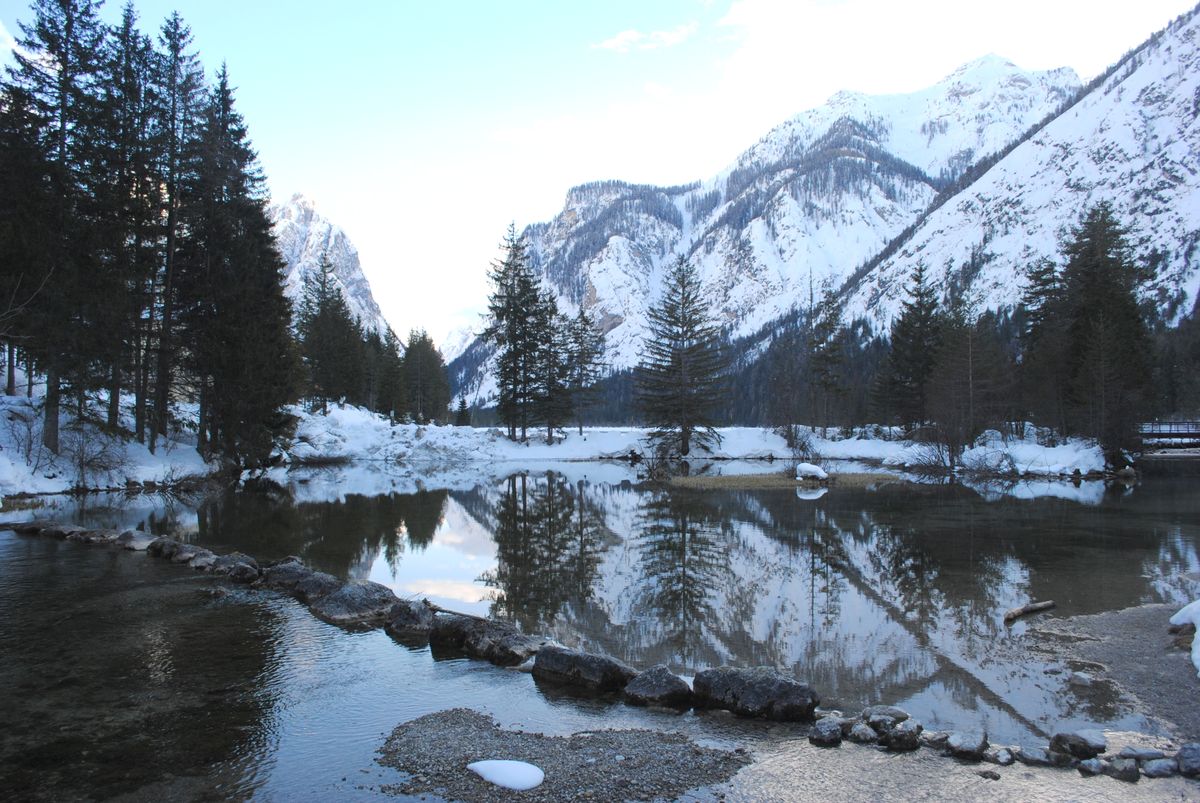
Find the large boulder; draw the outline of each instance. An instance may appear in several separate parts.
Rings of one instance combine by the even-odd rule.
[[[385,630],[392,636],[408,636],[420,634],[429,634],[434,625],[436,617],[432,609],[422,601],[399,599],[389,612],[385,625]]]
[[[917,750],[920,746],[920,736],[923,729],[921,724],[911,719],[906,719],[888,730],[880,734],[879,743],[891,751],[898,752],[907,752]]]
[[[702,671],[696,676],[693,686],[695,707],[727,709],[739,716],[765,718],[778,721],[807,721],[813,719],[813,712],[820,701],[816,692],[806,684],[785,676],[775,670],[764,667],[744,669],[722,667]]]
[[[128,530],[120,535],[115,542],[116,545],[125,549],[133,551],[147,551],[150,545],[154,543],[158,538],[145,532],[133,530]]]
[[[853,742],[861,744],[871,744],[878,741],[878,735],[875,730],[864,722],[859,721],[852,726],[846,738]]]
[[[676,708],[688,708],[692,702],[692,691],[690,686],[680,677],[671,672],[665,665],[657,665],[640,673],[625,686],[624,693],[625,700],[634,705],[655,705]]]
[[[1049,749],[1054,752],[1063,753],[1079,759],[1086,759],[1095,757],[1106,751],[1107,747],[1105,737],[1101,731],[1093,729],[1087,729],[1068,732],[1055,733],[1050,742]]]
[[[291,556],[263,568],[261,582],[263,586],[289,592],[293,592],[299,582],[306,579],[312,575],[313,570],[306,566],[298,557]]]
[[[47,525],[40,530],[40,535],[62,539],[70,538],[86,531],[88,529],[76,524],[52,523]]]
[[[211,570],[213,574],[228,577],[232,582],[247,584],[255,581],[259,578],[260,572],[258,565],[254,558],[239,552],[233,552],[216,558],[212,565]]]
[[[190,563],[196,557],[213,554],[211,550],[192,544],[181,544],[170,557],[170,562],[178,564],[185,564]]]
[[[1177,774],[1179,770],[1178,765],[1176,760],[1172,758],[1159,758],[1141,762],[1141,771],[1146,777],[1155,778],[1164,778],[1171,777]]]
[[[982,759],[987,748],[988,744],[986,732],[955,732],[950,735],[945,744],[947,751],[954,757],[969,761],[978,761]]]
[[[148,555],[169,560],[183,544],[177,539],[167,536],[162,536],[155,539],[147,546],[146,551]]]
[[[109,544],[114,543],[121,534],[121,531],[113,529],[80,530],[66,537],[69,540],[89,544]]]
[[[1195,777],[1200,776],[1200,743],[1194,742],[1183,744],[1176,755],[1176,758],[1180,773],[1188,777]]]
[[[543,639],[523,634],[509,623],[461,615],[436,616],[428,632],[431,645],[448,648],[503,666],[513,666],[522,663],[535,654],[544,643]]]
[[[843,738],[840,719],[831,717],[826,717],[817,721],[809,732],[808,739],[811,744],[822,747],[835,747],[841,744]]]
[[[551,645],[541,647],[536,653],[532,673],[537,680],[581,687],[592,692],[621,691],[637,674],[631,667],[610,657],[581,652]]]
[[[314,615],[329,623],[344,627],[359,627],[382,624],[397,600],[392,590],[380,584],[368,581],[355,581],[343,584],[335,590],[313,601],[309,606]]]
[[[310,571],[307,575],[296,582],[292,589],[292,593],[299,599],[307,604],[311,604],[339,590],[343,584],[339,579],[328,573]]]
[[[11,522],[5,524],[5,528],[10,529],[18,534],[27,535],[39,535],[44,530],[53,525],[53,522],[37,520],[22,522]]]
[[[1139,779],[1141,774],[1137,763],[1134,759],[1117,757],[1104,764],[1102,768],[1102,773],[1108,776],[1125,782],[1136,783]]]

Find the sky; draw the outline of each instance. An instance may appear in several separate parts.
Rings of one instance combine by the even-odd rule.
[[[777,124],[845,89],[881,94],[914,91],[933,84],[967,61],[994,52],[1029,70],[1070,66],[1086,81],[1193,5],[1191,0],[1155,0],[1098,4],[1093,0],[1008,0],[986,4],[953,0],[520,0],[410,1],[328,3],[315,0],[134,0],[144,31],[153,32],[172,9],[182,13],[210,75],[225,62],[275,200],[300,192],[314,199],[319,212],[343,228],[359,251],[364,271],[384,314],[399,334],[422,327],[440,343],[451,330],[479,326],[488,291],[487,272],[509,223],[522,227],[554,217],[571,186],[600,179],[675,185],[712,177]],[[0,0],[0,52],[6,57],[19,24],[33,18],[25,0]],[[115,23],[123,3],[110,0],[101,14]]]

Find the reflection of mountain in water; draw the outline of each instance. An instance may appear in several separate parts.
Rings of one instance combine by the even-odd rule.
[[[1064,615],[1108,610],[1173,596],[1178,584],[1162,580],[1196,568],[1195,540],[1165,537],[1153,527],[1113,525],[1112,510],[1085,508],[1061,500],[985,502],[966,489],[896,487],[870,491],[836,491],[819,500],[797,500],[794,494],[762,491],[725,493],[582,486],[574,494],[553,480],[512,479],[486,510],[496,529],[500,565],[487,581],[498,590],[497,611],[565,641],[602,650],[640,666],[662,662],[684,673],[721,663],[774,666],[816,684],[830,705],[852,707],[876,701],[904,702],[931,723],[975,721],[1010,739],[1036,735],[1057,724],[1089,721],[1063,690],[1061,677],[1041,673],[1042,667],[1004,657],[1019,649],[1020,624],[1012,632],[1001,623],[1004,610],[1031,599],[1057,598]],[[598,532],[610,533],[602,551],[573,553],[569,547],[572,515],[583,505]],[[581,583],[593,570],[572,574],[583,554],[598,561],[590,594]],[[1113,709],[1110,721],[1137,725],[1129,716]],[[1114,542],[1136,560],[1114,560]]]

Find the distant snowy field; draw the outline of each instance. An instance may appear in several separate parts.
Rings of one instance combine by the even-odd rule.
[[[353,406],[332,405],[325,414],[313,414],[297,406],[289,410],[299,419],[294,440],[279,451],[280,467],[269,473],[278,478],[294,465],[345,462],[362,467],[355,483],[385,493],[418,487],[464,487],[521,470],[549,467],[553,464],[588,463],[578,468],[594,480],[610,473],[615,482],[628,477],[621,472],[605,472],[597,461],[624,459],[632,453],[648,454],[647,430],[633,427],[600,427],[556,432],[556,443],[545,444],[545,430],[531,431],[529,443],[510,442],[500,429],[391,423],[387,418]],[[810,447],[804,455],[795,454],[780,436],[767,428],[736,427],[720,429],[721,443],[710,452],[694,454],[694,459],[818,461],[830,472],[863,470],[863,461],[900,470],[915,468],[930,460],[930,446],[887,438],[888,431],[871,427],[848,439],[823,438],[809,429]],[[41,434],[36,398],[0,397],[0,495],[65,492],[76,485],[77,470],[70,455],[52,457],[36,446]],[[1105,466],[1101,450],[1093,443],[1074,439],[1057,446],[1040,446],[1031,426],[1022,439],[1005,441],[998,433],[987,433],[963,455],[965,465],[1014,476],[1045,479],[1101,472]],[[91,472],[87,487],[121,488],[130,483],[165,482],[210,471],[185,430],[151,454],[145,446],[132,441],[119,444],[112,469]],[[330,472],[329,483],[315,480],[315,486],[337,483],[341,472]],[[331,486],[322,493],[336,493]]]

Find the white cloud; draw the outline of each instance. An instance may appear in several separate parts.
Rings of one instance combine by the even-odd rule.
[[[634,29],[625,30],[604,41],[592,46],[597,49],[606,49],[621,53],[626,53],[633,49],[650,50],[672,47],[682,43],[695,34],[699,27],[698,23],[690,22],[670,30],[656,31],[647,33]]]

